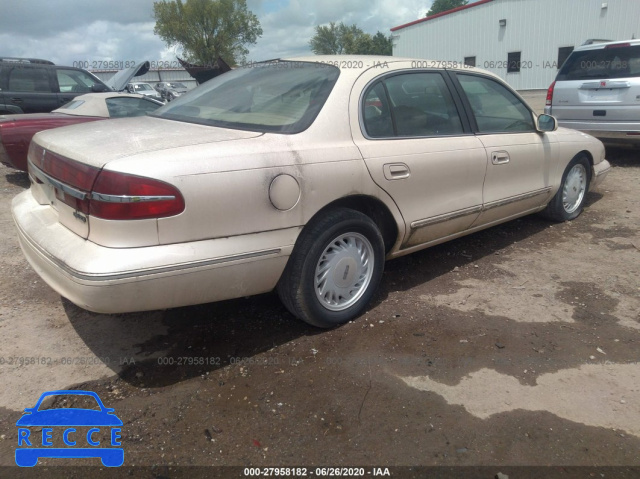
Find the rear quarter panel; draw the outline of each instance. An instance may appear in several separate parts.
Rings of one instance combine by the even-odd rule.
[[[184,196],[186,208],[182,214],[158,220],[159,244],[166,244],[232,236],[303,226],[321,209],[335,200],[352,195],[367,195],[381,200],[393,214],[400,230],[404,232],[403,221],[392,200],[372,181],[358,149],[352,141],[347,107],[353,81],[347,77],[356,73],[347,72],[336,86],[313,124],[306,130],[297,134],[265,134],[259,137],[187,146],[139,154],[107,163],[105,168],[143,176],[149,175],[176,185]],[[285,211],[277,209],[269,198],[270,185],[276,177],[284,174],[295,178],[300,190],[299,200],[293,207]]]

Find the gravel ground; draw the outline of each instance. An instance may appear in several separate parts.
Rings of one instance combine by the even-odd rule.
[[[504,466],[638,466],[640,459],[640,156],[637,150],[607,152],[614,169],[597,192],[589,193],[586,211],[574,222],[554,225],[537,216],[527,217],[388,263],[379,292],[366,315],[331,332],[314,329],[292,318],[273,294],[165,311],[110,316],[89,313],[60,298],[31,270],[20,251],[10,213],[10,199],[29,185],[25,175],[0,166],[0,355],[5,359],[0,371],[0,466],[12,466],[17,439],[16,422],[25,407],[32,407],[42,391],[71,388],[93,390],[125,422],[122,431],[126,466],[142,465],[166,468],[178,465],[307,466],[489,466],[497,472]],[[38,357],[39,363],[20,364],[11,358]],[[64,464],[65,460],[41,460],[41,465]],[[0,475],[13,475],[16,468],[3,468]],[[69,462],[97,465],[98,459]],[[619,472],[605,477],[628,477]]]

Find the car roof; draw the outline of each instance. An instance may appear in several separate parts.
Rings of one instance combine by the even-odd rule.
[[[32,58],[7,57],[0,57],[0,62],[17,63],[30,63],[35,64],[54,65],[54,63],[48,60]]]
[[[64,106],[52,111],[55,113],[62,113],[70,115],[85,116],[89,116],[109,118],[110,116],[106,103],[106,99],[126,97],[135,98],[145,98],[143,95],[117,92],[108,92],[104,93],[90,93],[77,96],[68,104],[73,106],[74,102],[82,101],[82,103],[70,109]]]
[[[341,74],[348,72],[354,73],[356,77],[365,70],[372,68],[376,68],[382,71],[385,63],[390,66],[393,63],[406,63],[415,64],[420,68],[425,68],[444,69],[465,72],[472,72],[481,73],[499,79],[500,77],[486,70],[474,67],[464,66],[463,62],[458,62],[417,58],[376,55],[314,55],[310,56],[305,56],[268,60],[264,63],[281,61],[302,62],[311,62],[329,64],[336,66],[341,70]]]
[[[617,45],[622,44],[629,46],[635,46],[640,45],[640,39],[632,39],[630,40],[622,40],[612,41],[600,43],[595,43],[581,46],[574,49],[574,51],[597,50]]]

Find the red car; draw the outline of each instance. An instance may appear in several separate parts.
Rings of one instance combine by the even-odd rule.
[[[62,107],[50,113],[42,113],[11,115],[0,115],[0,162],[6,165],[23,171],[27,171],[27,154],[30,142],[34,134],[40,131],[79,123],[123,117],[143,116],[164,104],[160,102],[137,94],[112,92],[108,93],[92,93],[79,96]]]

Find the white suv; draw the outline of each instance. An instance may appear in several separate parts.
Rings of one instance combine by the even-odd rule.
[[[581,130],[598,138],[605,143],[615,145],[640,145],[640,40],[629,40],[587,45],[575,49],[568,58],[560,70],[556,79],[548,89],[545,112],[556,117],[560,126]]]

